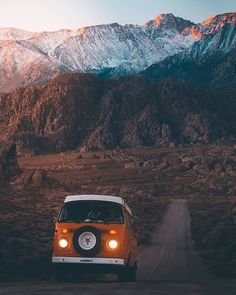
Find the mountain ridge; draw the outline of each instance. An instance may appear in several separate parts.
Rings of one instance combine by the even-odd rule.
[[[136,74],[153,65],[164,60],[170,56],[180,53],[192,47],[196,41],[200,41],[204,37],[212,38],[215,33],[220,34],[223,29],[228,25],[235,29],[235,23],[236,13],[218,15],[214,17],[202,24],[195,24],[190,21],[176,17],[172,14],[163,14],[148,22],[142,26],[136,25],[127,25],[123,26],[116,23],[112,24],[87,27],[71,30],[64,29],[53,32],[32,33],[10,28],[4,33],[4,29],[0,29],[0,68],[1,72],[0,77],[0,91],[9,92],[18,87],[47,83],[52,78],[63,73],[84,72],[107,72],[112,77],[121,75]],[[223,49],[226,51],[230,48],[230,44],[226,43]]]

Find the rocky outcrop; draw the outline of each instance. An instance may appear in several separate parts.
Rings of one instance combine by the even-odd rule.
[[[162,124],[157,106],[157,100],[155,91],[145,79],[133,78],[129,78],[127,79],[112,83],[111,87],[109,87],[101,98],[100,110],[100,114],[97,128],[90,135],[87,140],[87,145],[91,148],[97,148],[102,149],[114,147],[118,145],[123,146],[156,145],[161,136]]]
[[[81,143],[90,130],[94,128],[97,118],[98,99],[102,88],[102,82],[95,78],[94,75],[70,75],[54,80],[45,87],[34,89],[28,95],[28,89],[21,89],[14,93],[12,98],[13,102],[12,111],[15,114],[10,118],[9,123],[12,127],[11,134],[21,150],[33,151],[37,153],[44,151],[58,151],[75,148]]]
[[[12,144],[0,149],[0,184],[4,183],[11,180],[14,177],[20,173],[20,168],[17,162],[16,155],[16,145],[14,144]]]
[[[25,186],[28,187],[32,187],[37,188],[50,186],[56,183],[53,179],[50,178],[45,170],[41,169],[26,169],[21,173],[20,177],[19,177],[14,181],[14,185],[19,188],[20,187],[21,188]]]
[[[128,78],[122,80],[111,87],[103,96],[101,100],[101,111],[97,127],[91,134],[86,141],[87,145],[91,148],[103,149],[117,145],[126,146],[168,146],[175,143],[208,143],[222,136],[227,133],[223,122],[214,111],[206,107],[201,101],[207,94],[194,88],[191,84],[184,82],[179,82],[172,79],[167,79],[163,81],[156,87],[151,85],[143,78]]]

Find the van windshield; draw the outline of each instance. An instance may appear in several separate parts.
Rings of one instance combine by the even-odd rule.
[[[120,224],[124,223],[124,218],[123,211],[121,205],[115,203],[103,201],[72,201],[74,202],[69,202],[65,204],[61,211],[59,215],[58,222],[65,222],[86,223],[105,223]]]

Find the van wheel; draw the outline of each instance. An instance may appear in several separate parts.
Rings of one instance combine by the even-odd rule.
[[[127,268],[118,273],[118,281],[121,282],[132,282],[136,281],[136,268],[134,267],[130,267],[128,268]]]
[[[65,269],[60,268],[55,270],[55,277],[56,281],[61,282],[79,282],[81,281],[83,277],[83,273],[80,271],[76,271],[76,270],[72,272]]]
[[[83,227],[82,227],[76,231],[73,237],[73,244],[76,251],[81,255],[87,257],[96,255],[99,252],[101,244],[101,235],[99,231],[95,228],[90,226],[85,226]]]
[[[80,270],[74,270],[71,274],[71,278],[72,282],[81,282],[83,278],[83,272]]]
[[[67,270],[62,268],[56,268],[55,271],[55,277],[56,281],[61,282],[68,282],[69,278],[69,275]]]

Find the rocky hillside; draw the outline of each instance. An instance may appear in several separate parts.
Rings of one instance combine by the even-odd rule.
[[[157,82],[168,77],[173,77],[182,80],[189,81],[198,86],[204,88],[209,89],[235,88],[236,82],[236,45],[235,48],[226,54],[218,51],[213,54],[213,53],[209,56],[208,54],[202,55],[201,59],[196,58],[192,58],[191,54],[188,55],[186,51],[184,54],[178,54],[174,56],[168,58],[163,61],[152,66],[143,72],[143,75],[153,82]]]
[[[235,100],[227,98],[219,93],[215,94],[198,89],[188,82],[182,82],[168,78],[155,86],[142,77],[133,77],[104,81],[91,74],[72,74],[59,77],[53,80],[46,86],[41,86],[19,89],[10,94],[1,94],[0,99],[1,120],[0,125],[0,140],[10,139],[17,143],[20,150],[39,153],[53,151],[62,151],[84,145],[91,149],[104,149],[119,146],[129,147],[138,146],[165,146],[181,143],[208,143],[216,140],[224,136],[234,135],[236,123],[233,108]],[[222,107],[225,111],[222,115]]]
[[[183,53],[182,59],[189,57],[195,61],[199,61],[203,55],[208,57],[216,53],[225,55],[235,48],[236,39],[235,28],[236,13],[228,13],[212,17],[201,24],[195,24],[190,21],[177,17],[172,14],[162,14],[142,26],[134,25],[128,25],[122,26],[116,23],[82,28],[75,30],[63,30],[52,32],[31,33],[12,28],[0,29],[0,91],[9,92],[20,86],[32,86],[38,84],[45,84],[51,79],[63,73],[85,72],[96,73],[104,77],[111,77],[137,73],[176,54]]]

